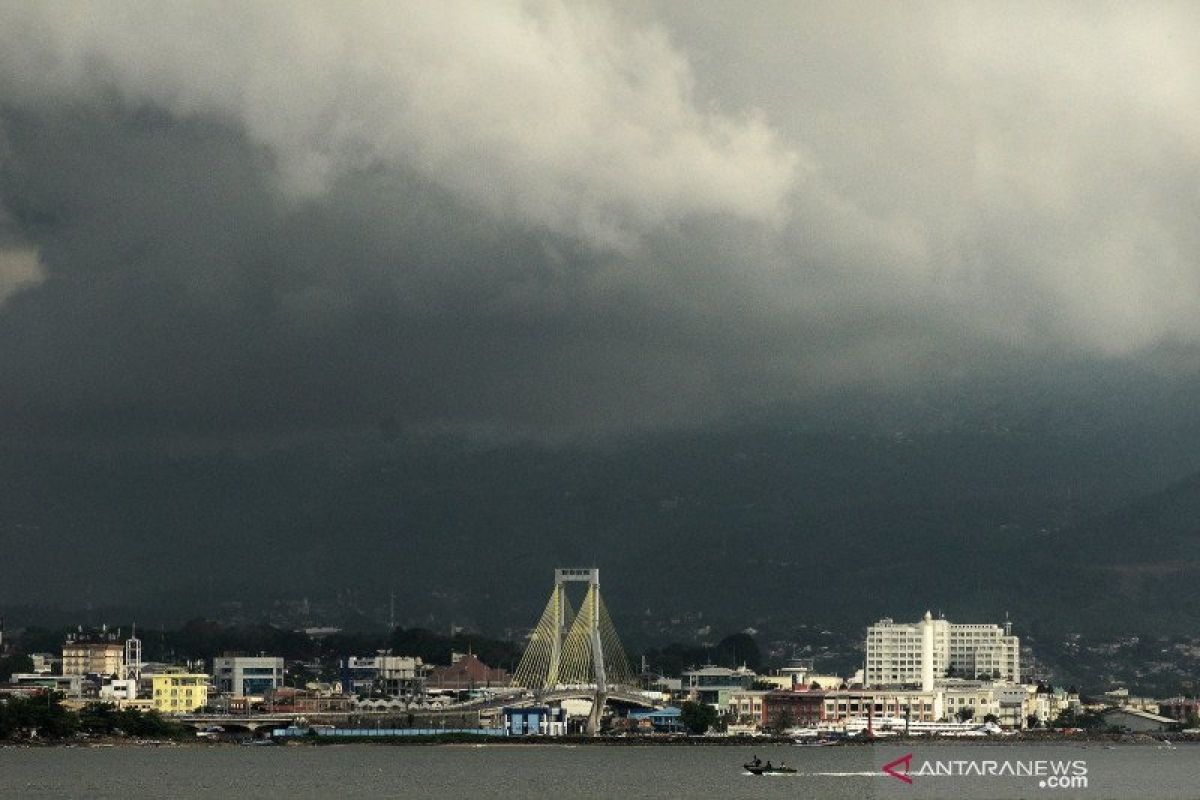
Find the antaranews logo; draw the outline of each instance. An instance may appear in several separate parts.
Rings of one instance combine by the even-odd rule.
[[[1045,789],[1079,789],[1088,787],[1088,767],[1085,759],[1028,759],[1024,760],[974,759],[922,760],[914,770],[913,765],[914,753],[908,753],[885,764],[881,768],[883,773],[907,784],[913,784],[915,777],[958,777],[971,778],[1028,777],[1037,779],[1037,787]]]
[[[912,784],[912,779],[908,774],[910,770],[913,757],[913,753],[908,753],[882,766],[882,771],[886,774],[891,776],[907,784]]]

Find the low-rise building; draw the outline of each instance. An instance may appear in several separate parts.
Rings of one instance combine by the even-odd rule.
[[[375,655],[363,657],[353,655],[341,660],[341,686],[343,691],[349,694],[382,694],[392,696],[408,696],[423,693],[429,670],[420,657],[391,655],[390,651],[378,651]]]
[[[135,700],[138,696],[138,682],[131,679],[119,680],[110,680],[99,687],[98,699],[104,702],[113,702]]]
[[[663,676],[658,676],[646,682],[647,689],[651,691],[655,691],[667,698],[672,699],[684,698],[686,696],[683,691],[682,680],[677,678],[671,678]]]
[[[561,736],[567,733],[567,711],[564,707],[541,706],[529,706],[527,707],[505,707],[502,711],[503,727],[507,736]]]
[[[637,733],[654,733],[673,734],[686,732],[686,728],[681,721],[682,713],[679,707],[669,706],[665,708],[641,711],[631,711],[628,716],[627,721],[628,730]]]
[[[217,692],[229,694],[235,697],[261,696],[284,684],[284,658],[268,656],[247,656],[227,654],[213,659],[213,685]]]
[[[1080,713],[1083,709],[1080,697],[1078,693],[1061,688],[1057,688],[1044,684],[1026,686],[1031,695],[1027,700],[1026,715],[1036,717],[1041,726],[1052,726],[1064,712]]]
[[[841,676],[817,673],[814,668],[812,659],[792,658],[786,667],[781,668],[775,676],[758,676],[755,681],[773,683],[777,689],[794,690],[804,688],[814,688],[830,690],[837,689],[847,684],[846,679]]]
[[[826,692],[802,688],[794,691],[770,691],[763,697],[761,727],[778,730],[815,727],[824,720]]]
[[[1171,730],[1179,726],[1177,721],[1171,718],[1147,712],[1121,708],[1113,708],[1100,713],[1106,726],[1119,728],[1125,732],[1158,732]]]
[[[767,725],[767,718],[765,712],[765,697],[769,694],[769,690],[748,689],[734,691],[729,694],[724,712],[731,724],[741,727],[751,727],[761,729]]]
[[[866,717],[890,717],[921,721],[937,721],[944,716],[945,702],[938,692],[925,692],[918,690],[900,690],[842,689],[815,693],[823,696],[822,707],[822,722],[843,722],[851,718]]]
[[[815,688],[823,690],[836,690],[848,686],[846,679],[836,675],[826,674],[811,674],[806,677],[805,686],[810,689]]]
[[[940,683],[934,693],[941,701],[941,713],[940,718],[950,720],[961,719],[981,722],[988,714],[999,717],[1000,712],[1000,703],[998,693],[1001,686],[1018,686],[1014,684],[995,684],[983,681],[957,680],[948,680]],[[1021,690],[1021,698],[1017,702],[1019,709],[1024,699],[1024,690]],[[1010,703],[1013,695],[1009,694]],[[1019,727],[1021,722],[1014,723]],[[1016,716],[1020,716],[1019,710]]]
[[[314,690],[299,690],[288,687],[279,687],[266,694],[262,706],[269,711],[275,713],[337,713],[351,710],[351,700],[349,696]]]
[[[28,688],[58,692],[68,696],[77,697],[82,695],[82,688],[83,680],[81,675],[55,675],[40,673],[13,673],[9,679],[9,683],[15,687]]]
[[[1180,696],[1159,701],[1159,712],[1164,716],[1170,717],[1178,721],[1183,722],[1200,718],[1200,698],[1193,697],[1189,698]]]
[[[506,670],[489,667],[472,653],[452,653],[450,666],[435,666],[430,669],[425,684],[429,689],[446,689],[460,691],[509,685],[511,677]]]
[[[151,685],[151,698],[154,704],[154,710],[164,714],[180,714],[193,712],[207,705],[210,678],[207,674],[191,673],[181,671],[148,675]]]
[[[1148,712],[1154,714],[1160,714],[1160,704],[1155,698],[1132,696],[1127,688],[1117,688],[1104,693],[1098,699],[1108,704],[1116,707]]]
[[[143,711],[155,710],[153,698],[139,696],[138,687],[138,681],[131,679],[110,681],[99,687],[97,700],[102,703],[114,706],[119,709],[131,709]]]
[[[847,689],[825,690],[804,688],[794,691],[770,691],[763,697],[763,723],[765,727],[778,730],[794,727],[834,726],[852,720],[869,719],[929,723],[967,719],[980,723],[991,714],[1005,727],[1025,728],[1028,691],[1024,686],[971,681],[947,681],[930,692],[917,689]]]
[[[682,691],[689,700],[706,704],[721,710],[727,705],[731,693],[750,688],[756,677],[756,673],[744,666],[734,669],[712,665],[706,665],[698,669],[685,671],[681,675]]]
[[[29,653],[29,657],[32,667],[32,673],[49,674],[54,673],[60,666],[62,662],[61,657],[50,653]],[[60,674],[62,670],[58,670]]]

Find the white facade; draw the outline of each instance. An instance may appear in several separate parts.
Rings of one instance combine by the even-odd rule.
[[[954,624],[944,619],[935,619],[927,612],[922,620],[915,623],[897,623],[887,617],[869,628],[866,643],[865,686],[870,687],[899,686],[920,686],[923,691],[932,691],[936,682],[948,675],[971,679],[986,677],[1016,683],[1020,682],[1019,639],[1011,634],[1009,627],[986,624]]]
[[[131,679],[120,679],[110,681],[101,686],[98,693],[99,699],[107,701],[125,701],[137,699],[138,693],[138,681]]]
[[[28,655],[32,665],[32,669],[33,673],[44,674],[50,674],[55,672],[55,667],[61,664],[61,658],[49,653],[32,653]]]
[[[213,659],[213,683],[216,691],[238,697],[263,695],[270,690],[282,686],[284,682],[284,659],[270,656],[224,656]]]
[[[394,696],[419,694],[423,693],[429,668],[420,657],[396,655],[380,650],[376,655],[365,657],[351,656],[341,662],[343,690],[350,693],[359,693],[380,691],[385,694]]]

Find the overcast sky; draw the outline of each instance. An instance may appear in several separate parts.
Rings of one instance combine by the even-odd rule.
[[[0,2],[0,417],[9,430],[331,430],[377,425],[553,435],[694,425],[836,390],[888,391],[918,382],[982,378],[1016,364],[1153,364],[1161,373],[1192,377],[1200,365],[1200,12],[1196,3],[576,3],[32,2]]]

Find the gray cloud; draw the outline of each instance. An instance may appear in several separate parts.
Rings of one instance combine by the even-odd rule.
[[[344,427],[392,419],[403,425],[550,433],[688,425],[854,385],[874,392],[1001,371],[1014,363],[1141,358],[1170,350],[1172,371],[1191,371],[1200,330],[1200,148],[1200,66],[1189,48],[1198,14],[1189,6],[1091,8],[954,6],[769,8],[740,18],[712,6],[262,4],[243,8],[118,3],[67,7],[9,3],[0,10],[0,203],[0,374],[7,419],[34,426],[209,428]]]
[[[630,28],[602,9],[552,3],[488,4],[286,3],[231,9],[218,3],[172,6],[132,2],[104,7],[78,3],[70,14],[21,4],[8,8],[6,72],[18,97],[67,100],[112,86],[127,102],[156,104],[177,116],[218,115],[234,120],[276,155],[284,189],[301,196],[322,193],[339,174],[376,165],[401,165],[427,175],[486,210],[607,244],[621,244],[650,227],[694,213],[733,213],[752,218],[778,218],[792,181],[795,156],[776,141],[772,129],[754,116],[738,119],[700,109],[692,100],[689,65],[655,27]]]
[[[688,53],[695,53],[701,94],[766,107],[785,141],[802,141],[815,171],[796,213],[801,222],[826,232],[844,282],[866,267],[879,286],[896,285],[901,301],[913,295],[932,314],[945,314],[999,342],[1022,348],[1052,347],[1102,357],[1136,355],[1165,341],[1196,343],[1200,308],[1200,240],[1191,221],[1200,211],[1200,151],[1196,143],[1200,64],[1188,42],[1200,29],[1200,13],[1186,4],[1077,6],[957,4],[950,8],[915,4],[856,7],[832,4],[797,10],[783,3],[734,21],[665,4],[670,24]],[[883,239],[883,252],[864,258],[845,245],[860,238],[855,227]]]

